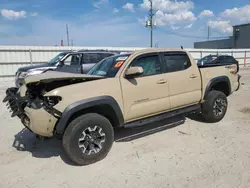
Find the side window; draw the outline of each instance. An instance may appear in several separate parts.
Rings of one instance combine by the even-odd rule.
[[[143,68],[143,75],[141,76],[148,76],[153,75],[160,74],[162,73],[161,68],[160,60],[158,55],[151,55],[149,56],[143,57],[136,59],[131,63],[130,67],[132,67],[139,66]]]
[[[81,64],[95,64],[107,57],[111,56],[114,54],[104,53],[83,53],[83,58],[82,56]]]
[[[180,53],[168,53],[164,54],[164,59],[165,65],[167,70],[165,71],[170,72],[174,72],[181,71],[187,69],[191,66],[191,62],[187,54],[182,52]]]
[[[235,59],[231,56],[226,56],[225,61],[225,63],[235,63]]]
[[[78,54],[71,54],[73,55],[69,55],[64,61],[64,65],[69,65],[67,66],[74,65],[79,65],[80,63],[80,59],[81,57],[80,56],[82,55]]]

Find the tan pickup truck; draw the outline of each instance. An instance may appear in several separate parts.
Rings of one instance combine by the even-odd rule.
[[[86,75],[55,72],[53,71],[25,78],[25,84],[19,88],[9,88],[6,92],[5,100],[13,112],[11,117],[18,116],[25,127],[36,134],[45,137],[50,137],[57,136],[62,139],[64,149],[72,161],[79,165],[84,165],[93,163],[102,159],[107,155],[112,146],[114,139],[113,127],[131,127],[138,126],[157,121],[177,115],[185,115],[191,113],[201,113],[207,122],[218,122],[223,118],[227,110],[228,102],[226,97],[238,90],[240,86],[240,78],[236,65],[230,65],[207,67],[198,67],[189,53],[184,50],[176,49],[153,49],[153,48],[130,53],[109,57],[96,64]]]

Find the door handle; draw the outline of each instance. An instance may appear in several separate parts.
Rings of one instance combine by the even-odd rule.
[[[196,78],[198,76],[194,74],[193,74],[189,77],[192,78]]]
[[[167,81],[168,80],[162,79],[158,81],[157,80],[157,84],[165,84]]]

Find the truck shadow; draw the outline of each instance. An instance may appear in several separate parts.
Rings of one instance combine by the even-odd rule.
[[[47,158],[56,157],[60,156],[60,157],[65,163],[73,166],[77,166],[68,159],[62,147],[62,141],[55,138],[42,140],[37,139],[35,135],[27,129],[25,128],[16,134],[12,146],[19,151],[27,152],[31,153],[33,157],[38,158]],[[185,122],[185,118],[181,117],[176,117],[178,118],[174,118],[157,122],[140,127],[127,129],[123,128],[115,129],[115,142],[128,142],[150,135],[175,127]]]

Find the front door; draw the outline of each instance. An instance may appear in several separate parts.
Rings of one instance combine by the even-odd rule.
[[[81,58],[81,54],[73,54],[69,55],[63,62],[63,65],[57,68],[56,70],[59,71],[64,72],[77,73],[81,73],[81,66],[80,62]]]
[[[169,85],[169,95],[170,99],[171,107],[172,110],[180,107],[184,107],[190,105],[198,103],[201,99],[202,92],[201,89],[201,76],[196,64],[192,64],[189,57],[186,52],[162,52],[161,55],[164,65],[165,69],[164,72],[168,75]]]
[[[169,94],[168,85],[168,81],[165,74],[162,74],[162,65],[160,61],[158,53],[151,53],[149,54],[145,54],[134,59],[129,66],[130,67],[134,66],[138,66],[142,67],[144,72],[141,76],[130,79],[124,78],[122,75],[121,80],[121,84],[124,103],[124,107],[125,119],[127,122],[130,121],[145,117],[165,111],[170,108]]]

